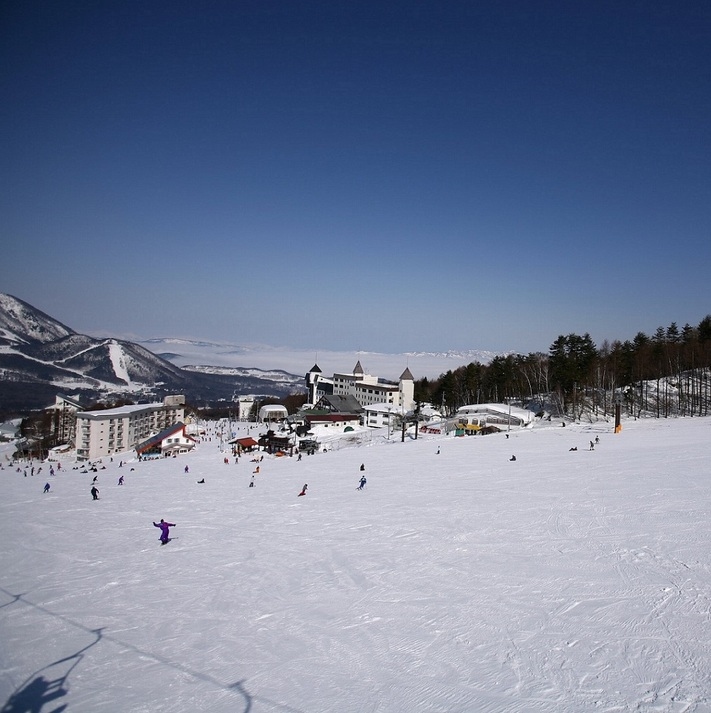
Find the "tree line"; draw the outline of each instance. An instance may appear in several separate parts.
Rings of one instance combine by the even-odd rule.
[[[435,380],[422,379],[415,382],[415,398],[418,403],[431,403],[450,416],[461,406],[479,403],[513,403],[541,412],[578,419],[585,417],[612,415],[618,402],[630,416],[652,415],[657,417],[709,415],[711,403],[711,315],[706,315],[696,327],[686,324],[681,330],[675,322],[666,327],[659,327],[652,336],[639,331],[632,340],[607,342],[597,347],[588,333],[561,335],[551,345],[547,354],[542,352],[496,356],[488,365],[474,362],[442,374]]]

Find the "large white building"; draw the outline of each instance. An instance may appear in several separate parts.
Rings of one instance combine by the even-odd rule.
[[[506,404],[494,403],[476,404],[463,406],[458,409],[454,417],[457,423],[461,423],[465,425],[484,426],[489,425],[526,427],[533,423],[535,415],[532,411]]]
[[[406,412],[415,409],[414,390],[414,378],[408,367],[402,374],[397,382],[366,374],[358,360],[352,373],[335,373],[331,379],[323,376],[319,368],[316,364],[306,376],[306,384],[309,391],[308,399],[310,403],[315,404],[322,396],[332,394],[336,396],[353,396],[363,408],[374,404],[384,404],[391,407],[395,410]]]
[[[77,412],[76,439],[77,460],[92,460],[131,450],[151,436],[176,423],[184,420],[184,398],[169,395],[162,403],[139,404],[98,411]]]

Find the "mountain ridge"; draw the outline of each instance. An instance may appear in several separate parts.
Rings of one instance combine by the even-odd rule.
[[[161,357],[139,343],[109,337],[97,338],[79,333],[25,302],[11,295],[0,293],[0,409],[4,414],[48,407],[59,393],[70,394],[87,403],[120,399],[159,399],[170,393],[184,394],[189,402],[202,403],[229,400],[237,393],[280,398],[302,390],[303,377],[283,371],[279,374],[253,369],[212,370],[205,368],[184,369]]]

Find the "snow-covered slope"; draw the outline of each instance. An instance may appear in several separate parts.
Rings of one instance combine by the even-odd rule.
[[[429,436],[296,458],[264,456],[254,489],[248,486],[256,465],[246,456],[236,465],[215,431],[189,456],[152,462],[108,462],[96,473],[72,470],[69,461],[56,477],[24,475],[5,464],[0,480],[0,704],[12,712],[134,713],[138,711],[285,713],[433,713],[597,713],[711,711],[711,556],[707,539],[711,486],[708,452],[711,418],[627,421],[616,436],[609,422],[593,426],[537,424],[532,430],[464,438]],[[161,546],[152,523],[162,517],[176,524],[170,544]],[[92,501],[88,489],[97,474],[101,500]],[[364,463],[367,489],[355,490]],[[296,496],[306,482],[306,497]]]
[[[282,371],[278,373],[243,369],[232,373],[200,367],[190,371],[182,369],[136,343],[110,338],[97,338],[76,333],[23,302],[8,295],[0,295],[0,408],[10,412],[45,407],[52,403],[57,392],[67,392],[89,402],[107,397],[160,398],[167,393],[182,393],[190,400],[207,402],[231,398],[235,392],[282,397],[303,387],[303,379]]]
[[[8,294],[0,293],[0,344],[25,344],[32,341],[43,342],[49,342],[73,334],[72,330],[51,317],[21,300]]]

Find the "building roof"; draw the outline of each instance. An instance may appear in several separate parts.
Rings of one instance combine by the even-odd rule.
[[[190,440],[194,440],[193,438],[185,433],[185,424],[181,422],[177,422],[177,423],[165,429],[136,446],[136,451],[138,455],[159,445],[163,442],[162,441],[178,432],[182,433],[184,437]]]
[[[271,413],[269,412],[279,413],[288,412],[286,406],[279,404],[269,404],[264,406],[260,407],[260,413]]]
[[[55,403],[58,401],[62,401],[78,409],[82,409],[82,405],[79,400],[73,397],[66,396],[62,394],[57,394],[55,398]]]
[[[410,380],[414,381],[414,378],[408,367],[407,367],[400,377],[400,380]]]
[[[315,365],[309,370],[309,373],[321,373],[322,370],[321,370],[317,364],[313,364]]]
[[[482,414],[486,414],[495,415],[503,417],[510,417],[512,421],[515,420],[525,424],[532,422],[535,414],[530,410],[498,403],[487,403],[485,404],[473,404],[460,407],[454,416],[460,416]]]
[[[154,403],[127,405],[115,408],[102,410],[78,412],[77,417],[99,418],[112,417],[119,417],[126,416],[143,411],[161,409],[165,408],[163,402],[155,402]]]
[[[404,415],[404,411],[401,407],[397,407],[392,404],[383,402],[379,403],[376,403],[364,406],[364,410],[368,412],[387,413],[402,416]]]
[[[243,437],[241,438],[236,438],[227,442],[230,444],[236,444],[244,448],[251,448],[257,446],[258,442],[254,439],[250,437]]]
[[[399,390],[399,386],[395,384],[382,381],[377,383],[359,382],[354,386],[357,391],[366,391],[370,390],[374,391],[391,392],[396,392]]]
[[[358,360],[353,370],[353,374],[356,375],[363,375],[364,373],[363,369],[359,360]]]
[[[318,402],[315,406],[317,408],[320,406],[326,407],[330,412],[347,413],[353,413],[358,414],[362,412],[363,408],[356,398],[351,395],[342,396],[330,394],[326,394],[320,398]]]
[[[350,413],[330,413],[326,414],[309,414],[304,417],[310,423],[336,422],[343,421],[359,420],[360,417],[356,414]]]

